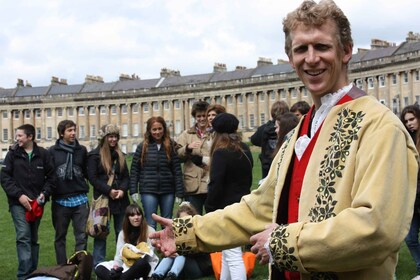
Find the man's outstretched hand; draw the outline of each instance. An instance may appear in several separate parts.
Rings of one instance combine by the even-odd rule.
[[[168,219],[152,213],[152,218],[158,223],[164,227],[164,229],[150,234],[149,237],[151,240],[153,246],[163,253],[167,257],[176,255],[176,250],[175,239],[173,231],[172,223],[172,219]]]

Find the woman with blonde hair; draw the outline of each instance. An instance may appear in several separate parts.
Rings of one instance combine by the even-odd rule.
[[[125,157],[118,144],[119,140],[119,128],[115,125],[109,124],[101,127],[98,133],[99,145],[93,150],[89,152],[87,161],[88,173],[88,178],[94,189],[94,199],[96,199],[101,195],[105,196],[109,198],[109,208],[113,220],[115,235],[117,237],[122,228],[123,219],[125,210],[129,203],[129,199],[127,195],[129,180],[129,175]],[[94,238],[93,255],[94,266],[103,261],[106,255],[106,239]]]
[[[163,118],[161,116],[148,118],[144,141],[139,144],[134,154],[131,167],[130,186],[130,191],[133,201],[137,202],[139,198],[140,193],[146,219],[149,225],[156,229],[156,223],[151,217],[152,213],[157,213],[159,207],[162,216],[171,218],[175,199],[175,196],[181,198],[184,194],[184,187],[180,161],[177,154],[174,146],[174,142],[170,137],[169,131]]]

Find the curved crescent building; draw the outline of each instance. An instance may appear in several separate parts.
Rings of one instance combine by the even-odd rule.
[[[143,80],[135,75],[121,75],[118,81],[106,82],[99,76],[87,75],[83,84],[68,85],[66,80],[52,77],[50,86],[33,87],[19,79],[16,88],[8,89],[0,89],[0,145],[1,151],[0,158],[4,158],[9,146],[14,142],[14,129],[25,123],[31,123],[36,129],[36,140],[41,146],[48,147],[54,144],[57,138],[56,126],[62,119],[71,119],[77,123],[78,140],[90,150],[97,145],[97,131],[103,124],[112,123],[119,125],[121,130],[120,144],[126,153],[133,153],[142,139],[148,117],[159,115],[164,117],[174,138],[193,123],[190,112],[192,103],[200,99],[224,105],[230,113],[235,114],[240,121],[240,127],[246,140],[256,128],[270,119],[270,109],[273,102],[280,100],[286,101],[290,106],[297,101],[304,100],[312,104],[310,95],[288,63],[284,61],[273,62],[266,58],[260,58],[255,68],[236,67],[234,71],[227,71],[226,64],[216,63],[212,73],[182,76],[178,70],[162,69],[159,78]],[[391,109],[395,114],[399,114],[404,106],[415,103],[420,103],[420,37],[418,33],[409,32],[405,42],[397,45],[381,40],[372,40],[371,49],[358,49],[349,64],[349,78],[359,87]]]

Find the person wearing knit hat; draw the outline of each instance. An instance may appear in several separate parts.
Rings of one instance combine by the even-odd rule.
[[[119,128],[117,125],[111,124],[106,124],[108,125],[103,125],[98,132],[98,140],[101,141],[103,140],[105,136],[110,135],[116,135],[119,140],[120,132]]]
[[[208,192],[205,204],[206,212],[212,212],[240,201],[243,196],[250,193],[252,182],[252,178],[253,158],[249,147],[241,141],[241,135],[237,133],[239,121],[233,114],[227,113],[220,113],[213,119],[212,124],[215,134],[211,150],[210,179],[208,185]],[[229,249],[222,250],[222,267],[220,279],[246,279],[246,272],[243,260],[241,247],[237,247]]]
[[[213,129],[218,133],[226,133],[230,134],[236,132],[238,128],[239,122],[239,120],[233,114],[227,113],[223,113],[219,114],[213,119],[212,124]]]
[[[90,182],[94,189],[94,199],[97,199],[101,194],[109,198],[109,206],[111,215],[114,222],[115,237],[121,231],[125,210],[130,202],[127,194],[129,183],[129,174],[128,169],[124,155],[119,146],[119,127],[113,124],[108,124],[101,127],[98,133],[99,146],[89,152],[87,161],[88,171],[88,177]],[[106,255],[106,239],[94,238],[93,255],[94,266],[103,261]],[[113,177],[112,183],[108,186],[108,180]]]

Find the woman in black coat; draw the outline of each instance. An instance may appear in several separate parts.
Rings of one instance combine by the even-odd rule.
[[[174,143],[170,138],[168,129],[166,123],[162,117],[152,117],[148,119],[143,142],[138,146],[134,155],[131,167],[130,186],[130,193],[134,202],[138,201],[140,193],[146,219],[149,225],[156,229],[156,223],[151,217],[152,213],[156,213],[160,207],[161,216],[168,218],[172,218],[173,206],[174,206],[175,196],[180,198],[183,197],[184,191],[183,177],[179,158],[174,147]]]
[[[210,180],[208,186],[208,192],[205,204],[206,211],[209,212],[224,208],[229,205],[240,201],[243,196],[250,193],[252,182],[252,177],[253,159],[249,148],[245,143],[241,142],[241,137],[237,132],[239,121],[234,115],[227,113],[222,113],[213,118],[212,125],[215,132],[215,137],[211,149]],[[221,279],[246,279],[246,270],[243,262],[241,246],[222,251],[222,260]]]
[[[129,204],[129,200],[127,192],[129,181],[129,175],[125,157],[118,145],[119,137],[119,128],[111,123],[102,127],[99,132],[99,143],[98,147],[88,153],[88,178],[91,184],[94,188],[94,199],[97,199],[100,195],[104,195],[109,198],[109,206],[111,215],[114,221],[114,226],[115,236],[117,237],[122,228],[122,226],[125,210]],[[94,266],[99,263],[104,261],[106,254],[106,239],[94,238],[93,256]],[[108,182],[111,176],[113,182]]]

